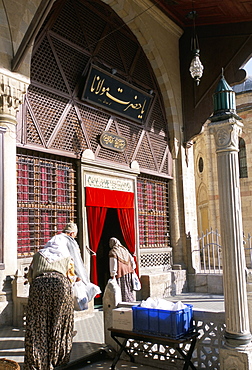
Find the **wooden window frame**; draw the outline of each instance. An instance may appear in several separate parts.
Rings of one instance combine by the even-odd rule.
[[[52,156],[48,158],[36,152],[26,154],[18,152],[17,157],[17,169],[18,201],[17,205],[18,213],[18,257],[28,257],[38,250],[54,235],[61,232],[66,223],[71,220],[75,221],[77,212],[76,197],[76,183],[75,166],[71,161]]]
[[[143,176],[143,175],[138,178],[138,186],[139,230],[140,248],[163,248],[170,247],[169,222],[169,198],[168,189],[169,185],[168,180],[160,179],[155,177]],[[160,187],[163,189],[162,193],[160,193]]]

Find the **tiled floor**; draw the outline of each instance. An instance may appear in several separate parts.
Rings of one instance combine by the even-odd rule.
[[[73,363],[85,356],[102,348],[104,344],[103,313],[101,310],[96,310],[94,314],[82,319],[77,319],[75,322],[75,329],[77,332],[73,342],[73,347],[70,361]],[[0,358],[7,358],[15,361],[19,363],[22,369],[24,354],[24,330],[10,327],[3,328],[0,328]],[[201,310],[224,311],[224,301],[223,296],[197,294],[199,295],[185,294],[177,297],[171,297],[172,301],[182,300],[183,302],[193,304],[194,309]],[[119,361],[116,367],[118,369],[133,369],[150,370],[154,368],[138,364],[134,364],[124,361]],[[105,370],[109,369],[113,360],[105,360],[85,366],[84,370],[93,369],[101,369]],[[84,368],[79,365],[75,368],[80,370]]]
[[[97,351],[102,348],[104,343],[103,320],[103,311],[97,311],[94,315],[77,321],[75,323],[75,330],[77,330],[77,334],[74,338],[70,363],[72,363],[90,353]],[[18,362],[22,368],[24,353],[24,330],[7,327],[0,329],[0,358],[7,358]],[[154,368],[138,364],[137,365],[124,361],[119,361],[117,364],[117,369],[133,369],[150,370]],[[92,369],[101,369],[106,370],[110,368],[112,360],[104,360],[85,366],[85,370]],[[80,362],[76,369],[82,369]]]
[[[103,321],[103,311],[96,311],[93,315],[86,318],[75,321],[75,330],[77,330],[77,334],[74,338],[72,352],[71,357],[71,361],[73,361],[99,349],[104,342]],[[9,327],[4,328],[0,329],[0,358],[4,357],[15,361],[21,364],[23,363],[24,353],[24,329],[17,329]]]

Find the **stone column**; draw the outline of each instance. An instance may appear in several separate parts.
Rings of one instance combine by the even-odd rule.
[[[225,120],[210,123],[210,131],[214,134],[216,143],[219,196],[220,215],[223,259],[222,257],[223,269],[223,275],[225,306],[225,317],[226,327],[225,336],[226,342],[224,348],[221,349],[220,356],[221,369],[243,370],[252,369],[252,353],[246,287],[246,270],[243,240],[243,234],[240,193],[238,155],[238,136],[241,132],[242,124],[236,118],[232,117]]]
[[[236,113],[235,93],[226,81],[222,70],[222,75],[215,92],[213,96],[214,106],[214,112],[210,119],[209,127],[210,133],[214,134],[216,146],[219,196],[220,225],[221,229],[223,277],[225,310],[225,320],[226,324],[225,337],[226,342],[220,350],[220,370],[252,370],[252,346],[251,342],[252,338],[250,331],[246,285],[246,271],[245,256],[243,242],[243,233],[241,207],[238,153],[239,149],[239,136],[242,130],[241,118]]]
[[[248,309],[246,289],[246,270],[243,241],[243,234],[241,208],[239,177],[238,152],[238,135],[241,131],[242,123],[234,118],[231,118],[214,124],[211,129],[215,136],[216,143],[219,196],[222,244],[223,248],[223,272],[224,286],[225,306],[226,328],[225,336],[228,343],[245,344],[251,341],[251,337],[249,325]]]
[[[0,127],[4,129],[3,140],[3,156],[2,160],[3,176],[1,180],[3,183],[3,202],[2,207],[3,221],[3,269],[0,275],[0,283],[2,287],[7,276],[11,276],[15,274],[17,269],[17,197],[16,174],[16,113],[23,100],[29,82],[28,79],[18,74],[15,74],[5,69],[0,69]],[[11,313],[7,313],[6,307],[7,303],[3,297],[9,293],[0,291],[1,298],[0,301],[0,312],[5,310],[7,317],[3,318],[5,324],[9,322],[9,317],[13,317]]]

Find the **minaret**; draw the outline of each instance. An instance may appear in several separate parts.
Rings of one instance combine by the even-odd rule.
[[[214,105],[214,114],[208,119],[211,121],[208,126],[212,134],[214,134],[216,145],[218,180],[220,218],[223,253],[223,278],[226,328],[225,335],[226,343],[220,354],[221,369],[252,369],[252,364],[249,366],[251,355],[250,343],[252,338],[250,330],[246,286],[246,270],[244,249],[243,242],[243,232],[240,193],[238,154],[239,149],[238,144],[243,125],[240,118],[236,112],[235,93],[226,81],[222,71],[222,75],[213,97]],[[245,350],[247,361],[241,358],[241,351],[243,355]]]

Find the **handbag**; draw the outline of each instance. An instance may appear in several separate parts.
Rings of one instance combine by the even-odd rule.
[[[135,271],[132,274],[132,284],[133,290],[137,291],[141,290],[141,283]]]

